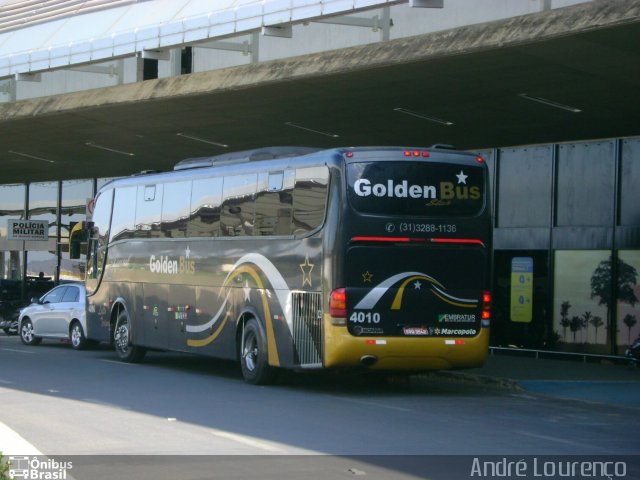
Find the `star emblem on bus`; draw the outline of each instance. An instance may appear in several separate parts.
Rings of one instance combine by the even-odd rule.
[[[299,265],[302,271],[303,281],[302,279],[302,284],[303,288],[307,283],[312,288],[311,273],[312,269],[313,271],[314,265],[309,262],[308,253],[305,258],[305,262]]]
[[[466,186],[466,181],[468,177],[468,175],[464,174],[463,170],[461,170],[459,174],[456,175],[456,176],[458,180],[458,184],[465,184]]]
[[[364,283],[368,283],[372,282],[373,276],[372,272],[371,274],[368,270],[362,274],[363,280]]]

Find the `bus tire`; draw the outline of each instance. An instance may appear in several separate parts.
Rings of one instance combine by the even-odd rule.
[[[131,338],[130,321],[127,313],[124,309],[118,315],[113,335],[114,347],[119,358],[124,361],[130,363],[139,363],[144,357],[147,351],[142,347],[136,346],[131,343]]]
[[[266,338],[256,319],[252,318],[245,323],[243,333],[240,342],[240,359],[242,374],[245,381],[250,384],[257,385],[263,385],[271,383],[274,379],[276,373],[275,369],[268,364],[268,356]]]

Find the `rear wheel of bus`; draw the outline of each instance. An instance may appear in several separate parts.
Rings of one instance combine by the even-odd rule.
[[[276,370],[268,364],[268,357],[266,337],[256,319],[252,318],[244,324],[240,342],[240,360],[242,373],[244,380],[248,383],[257,385],[270,383],[275,379]]]
[[[113,336],[115,349],[120,359],[126,362],[135,363],[140,362],[144,357],[147,351],[142,347],[136,346],[131,343],[131,330],[130,332],[131,323],[127,312],[124,310],[120,312],[117,318]]]

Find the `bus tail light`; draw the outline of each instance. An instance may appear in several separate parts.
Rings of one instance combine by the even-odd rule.
[[[491,292],[487,291],[484,291],[482,297],[482,311],[481,318],[483,327],[488,327],[490,323],[491,315],[491,305],[492,299]]]
[[[329,306],[329,311],[332,318],[332,323],[335,325],[346,325],[347,310],[346,305],[346,288],[339,288],[331,292]]]

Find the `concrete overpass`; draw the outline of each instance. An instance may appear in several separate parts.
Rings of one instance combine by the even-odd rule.
[[[268,145],[338,146],[383,144],[422,145],[449,143],[467,149],[637,135],[640,131],[640,0],[596,0],[589,3],[423,35],[314,54],[73,93],[0,104],[0,183],[119,176],[149,169],[168,170],[180,159]]]

